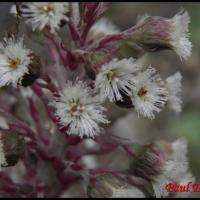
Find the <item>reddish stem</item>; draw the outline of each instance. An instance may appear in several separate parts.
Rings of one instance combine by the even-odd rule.
[[[54,37],[46,33],[44,33],[45,37],[50,40],[56,49],[59,54],[60,57],[63,64],[65,64],[65,58],[61,50],[61,45],[60,45],[55,41]]]

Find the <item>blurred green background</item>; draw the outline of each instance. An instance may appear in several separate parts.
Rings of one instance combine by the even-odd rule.
[[[171,18],[182,8],[188,11],[191,17],[191,21],[189,29],[191,33],[191,40],[193,45],[192,56],[186,61],[181,62],[178,56],[173,51],[163,51],[156,53],[148,53],[140,59],[140,63],[147,65],[151,64],[153,66],[157,68],[163,78],[167,77],[178,71],[182,72],[183,78],[183,90],[182,94],[183,104],[183,111],[178,115],[167,109],[164,109],[153,121],[141,118],[138,119],[138,116],[132,111],[120,109],[114,105],[114,107],[111,118],[116,121],[116,126],[118,130],[123,131],[123,134],[141,142],[146,141],[151,141],[155,139],[165,139],[169,141],[173,141],[179,137],[184,136],[188,139],[188,157],[190,162],[191,170],[195,176],[196,180],[200,182],[200,161],[199,157],[200,153],[200,3],[184,3],[180,2],[168,3],[137,3],[132,2],[128,3],[114,3],[111,9],[105,15],[117,26],[122,30],[124,30],[134,25],[137,21],[137,17],[146,13],[152,15],[156,15]],[[0,27],[1,25],[0,37],[2,38],[6,30],[13,22],[14,18],[8,11],[12,3],[5,3],[0,3]],[[200,196],[197,193],[192,196]]]

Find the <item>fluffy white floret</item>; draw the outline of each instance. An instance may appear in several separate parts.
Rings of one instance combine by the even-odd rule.
[[[20,5],[20,10],[22,14],[23,17],[26,18],[26,23],[31,25],[33,30],[37,30],[35,29],[41,30],[45,28],[43,27],[49,27],[51,32],[54,32],[58,30],[62,20],[64,21],[68,21],[69,19],[67,15],[66,15],[69,11],[69,3],[65,2],[35,2],[29,3],[31,2],[27,3],[23,3],[21,7]]]
[[[190,21],[190,17],[187,11],[181,10],[180,12],[176,14],[173,18],[169,20],[172,28],[170,36],[171,38],[171,43],[173,47],[176,52],[180,57],[182,59],[186,60],[191,54],[192,49],[192,45],[190,41],[189,42],[189,37],[190,35],[188,26],[189,26]]]
[[[163,82],[159,74],[157,74],[155,69],[151,67],[150,66],[147,70],[138,73],[138,74],[134,79],[133,86],[131,89],[132,94],[131,96],[133,104],[137,112],[145,117],[152,119],[156,118],[155,117],[155,113],[159,113],[161,111],[165,104],[167,100],[167,92]]]
[[[95,96],[93,97],[89,88],[83,82],[79,81],[75,84],[69,81],[64,89],[59,93],[59,97],[56,98],[54,102],[50,103],[56,108],[55,114],[59,119],[61,124],[68,127],[67,133],[70,135],[77,135],[81,137],[85,136],[89,137],[93,137],[103,132],[99,125],[101,123],[105,124],[109,122],[104,114],[105,108],[96,101],[97,99]]]
[[[131,87],[134,77],[133,73],[137,72],[140,68],[140,66],[136,64],[132,58],[128,58],[130,59],[124,59],[120,60],[116,59],[113,59],[110,63],[103,65],[96,77],[95,86],[96,90],[100,90],[100,94],[104,97],[109,99],[111,102],[115,101],[119,101],[123,99],[121,92],[123,92],[128,95],[129,93],[129,88]]]
[[[23,41],[23,37],[16,39],[14,36],[7,39],[7,37],[0,45],[0,87],[10,84],[12,84],[15,88],[19,82],[20,84],[24,75],[28,73],[28,68],[29,64],[33,61],[30,55],[32,52],[24,46]]]

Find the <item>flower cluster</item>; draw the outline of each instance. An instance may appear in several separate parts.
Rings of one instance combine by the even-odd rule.
[[[145,69],[134,61],[133,59],[123,59],[119,61],[115,59],[109,63],[103,66],[102,67],[97,75],[95,82],[95,87],[97,91],[99,89],[101,94],[112,102],[115,101],[120,101],[129,104],[130,102],[126,100],[127,98],[131,100],[131,105],[133,106],[138,113],[142,115],[151,119],[155,118],[155,114],[160,112],[167,102],[169,102],[171,108],[177,112],[181,110],[181,100],[179,95],[181,87],[181,76],[179,72],[176,74],[167,78],[166,83],[156,71],[156,69],[151,66]],[[126,96],[126,99],[123,97]]]
[[[48,197],[65,196],[72,184],[82,180],[88,190],[83,192],[89,197],[155,197],[167,196],[159,186],[172,180],[176,181],[195,180],[190,172],[186,155],[187,151],[187,143],[183,138],[172,143],[162,142],[155,142],[149,145],[138,144],[139,148],[135,148],[135,143],[126,140],[110,133],[112,129],[112,122],[109,118],[111,110],[109,105],[114,104],[125,109],[127,108],[146,118],[153,120],[166,106],[178,113],[182,111],[181,88],[182,75],[179,71],[165,79],[154,66],[142,66],[136,59],[148,51],[155,52],[159,50],[173,50],[182,58],[186,60],[191,54],[188,25],[190,21],[189,14],[185,11],[181,11],[171,19],[161,17],[145,16],[140,19],[136,25],[127,30],[121,31],[107,19],[102,16],[110,7],[112,3],[95,2],[91,3],[49,2],[31,2],[27,3],[18,3],[10,10],[16,18],[17,32],[9,32],[9,37],[5,37],[0,44],[0,88],[7,86],[9,92],[5,95],[9,100],[1,99],[0,113],[6,120],[7,128],[0,126],[0,165],[2,169],[0,173],[0,196],[19,197]],[[90,167],[91,163],[101,166],[96,159],[90,157],[90,162],[84,163],[88,156],[95,155],[104,155],[115,152],[115,150],[126,152],[125,156],[130,163],[125,173],[110,169]],[[18,24],[22,25],[23,21],[33,30],[27,29],[29,36],[27,40],[38,34],[35,40],[41,39],[40,44],[47,54],[43,55],[26,47],[25,40],[20,31]],[[120,54],[120,51],[127,43],[138,56],[128,57]],[[59,30],[66,25],[69,37],[62,37]],[[6,168],[16,164],[14,175]],[[92,141],[94,145],[89,145],[86,140]]]

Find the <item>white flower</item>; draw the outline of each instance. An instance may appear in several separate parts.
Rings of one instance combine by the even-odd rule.
[[[156,74],[156,70],[154,68],[150,67],[145,70],[145,71],[141,72],[135,77],[134,78],[134,85],[131,90],[132,94],[131,96],[133,105],[134,105],[137,112],[145,117],[147,117],[153,120],[155,116],[155,112],[158,113],[161,111],[165,104],[167,100],[166,96],[167,94],[166,88],[164,87],[164,83],[160,77],[159,74]]]
[[[181,112],[182,108],[181,103],[182,105],[182,101],[180,97],[181,87],[182,86],[181,83],[182,77],[179,71],[173,75],[167,78],[166,81],[166,85],[168,92],[168,103],[169,107],[177,113]]]
[[[3,146],[1,139],[1,133],[0,135],[0,172],[1,170],[1,166],[7,165],[7,164],[4,151]]]
[[[100,89],[100,93],[103,97],[107,98],[106,97],[112,102],[117,100],[118,101],[123,99],[121,92],[124,92],[125,94],[129,94],[129,89],[131,86],[132,81],[134,77],[133,74],[134,72],[138,71],[140,67],[135,64],[133,58],[128,58],[130,59],[125,59],[119,60],[117,59],[113,59],[110,63],[103,65],[96,77],[95,84],[95,86],[96,90]]]
[[[23,45],[23,37],[16,39],[15,39],[13,35],[12,37],[5,39],[4,40],[0,45],[0,87],[10,84],[12,84],[15,88],[18,83],[21,83],[21,81],[24,75],[28,73],[28,65],[32,62],[30,54],[33,53]]]
[[[173,47],[173,48],[180,57],[182,59],[188,59],[188,58],[191,54],[192,45],[190,41],[189,40],[189,33],[188,26],[190,22],[190,18],[188,12],[183,10],[180,11],[180,12],[176,14],[173,18],[168,20],[170,22],[172,31],[171,29],[170,34],[171,44]]]
[[[69,3],[65,2],[33,2],[31,3],[23,3],[20,9],[21,12],[23,17],[27,18],[26,23],[32,25],[33,30],[39,29],[40,30],[47,26],[49,27],[51,32],[56,32],[54,31],[58,30],[62,20],[67,21],[68,21],[68,18],[66,14],[69,12]]]
[[[106,35],[118,33],[120,30],[110,21],[106,18],[104,18],[106,17],[102,18],[95,23],[90,30],[88,36],[88,40],[91,39],[99,39]]]
[[[68,130],[67,133],[71,135],[77,135],[81,137],[85,136],[92,137],[98,135],[103,130],[99,127],[99,123],[110,123],[103,114],[104,107],[100,106],[97,101],[96,96],[91,96],[90,90],[83,82],[79,81],[75,84],[72,84],[72,82],[68,82],[63,90],[59,93],[59,97],[55,99],[55,100],[52,104],[56,109],[56,115],[60,118],[60,123],[64,126],[68,126]]]
[[[165,197],[169,195],[165,189],[166,185],[167,184],[173,181],[175,183],[180,185],[182,183],[186,183],[186,179],[190,181],[194,181],[194,179],[191,174],[188,170],[189,166],[188,167],[187,150],[187,142],[185,138],[181,138],[172,143],[172,154],[169,158],[165,160],[164,168],[162,174],[156,177],[153,183],[153,187],[156,195],[156,197]]]

